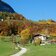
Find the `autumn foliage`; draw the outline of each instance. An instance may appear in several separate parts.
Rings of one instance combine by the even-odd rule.
[[[49,35],[56,36],[56,21],[50,20],[45,20],[47,21],[42,20],[41,22],[41,20],[36,22],[30,21],[32,20],[27,20],[25,17],[20,14],[15,13],[1,12],[0,13],[0,35],[7,35],[5,36],[13,34],[15,35],[19,34],[18,35],[24,30],[29,28],[27,27],[30,27],[30,34],[39,33]]]
[[[27,29],[23,30],[20,35],[21,35],[21,43],[24,44],[28,43],[28,42],[31,37],[30,36],[30,31],[28,27]]]

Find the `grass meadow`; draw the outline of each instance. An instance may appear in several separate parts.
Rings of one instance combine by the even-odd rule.
[[[0,56],[9,56],[19,51],[20,47],[17,51],[15,48],[15,46],[12,42],[8,41],[10,40],[6,38],[6,39],[2,41],[0,38]],[[3,35],[3,37],[4,37],[4,36]]]
[[[27,46],[24,46],[28,49],[27,52],[22,56],[56,56],[56,44],[51,44],[43,46],[35,46],[31,44]]]

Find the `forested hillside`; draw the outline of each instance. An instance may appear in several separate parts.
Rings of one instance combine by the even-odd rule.
[[[0,35],[7,35],[16,34],[14,35],[20,34],[21,31],[27,28],[31,28],[30,29],[31,34],[33,34],[37,33],[49,35],[56,36],[56,22],[52,20],[44,20],[46,21],[42,20],[41,22],[41,20],[36,22],[26,19],[23,15],[15,13],[4,12],[0,12]]]

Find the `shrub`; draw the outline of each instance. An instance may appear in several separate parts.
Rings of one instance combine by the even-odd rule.
[[[30,31],[28,27],[27,29],[26,29],[22,31],[21,32],[21,44],[25,44],[28,43],[28,42],[30,38]]]
[[[41,39],[39,38],[34,38],[34,43],[33,41],[34,45],[40,45],[41,41]]]

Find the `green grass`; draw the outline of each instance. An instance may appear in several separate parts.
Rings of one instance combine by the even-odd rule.
[[[9,56],[19,51],[20,49],[20,48],[17,50],[15,50],[15,47],[13,43],[11,42],[5,42],[0,40],[0,56]]]
[[[42,46],[35,46],[31,44],[28,46],[25,47],[28,49],[27,52],[22,56],[56,56],[56,45],[55,44]]]

